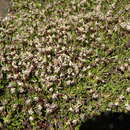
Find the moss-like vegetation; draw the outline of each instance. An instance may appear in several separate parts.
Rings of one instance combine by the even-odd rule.
[[[79,129],[80,124],[86,119],[99,114],[104,111],[109,111],[125,112],[130,111],[130,106],[129,102],[130,98],[130,86],[129,82],[130,78],[130,44],[128,35],[130,30],[128,11],[129,11],[128,0],[76,0],[11,0],[11,5],[9,13],[6,17],[0,19],[0,128],[9,130],[32,129],[36,130],[51,129],[61,130],[65,129]]]

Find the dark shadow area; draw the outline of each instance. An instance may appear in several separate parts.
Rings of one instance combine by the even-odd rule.
[[[103,112],[105,113],[101,113],[101,115],[93,117],[92,119],[89,119],[82,123],[79,130],[130,130],[130,113],[116,112]]]

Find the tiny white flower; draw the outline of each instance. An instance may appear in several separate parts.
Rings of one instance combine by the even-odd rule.
[[[50,88],[49,91],[52,92],[53,92],[53,88]]]
[[[119,25],[124,29],[128,31],[130,31],[130,24],[126,22],[124,22]]]
[[[67,86],[71,85],[71,80],[67,80],[69,81],[66,81],[66,85],[69,85]]]
[[[124,98],[123,94],[122,96],[121,94],[119,97],[120,100],[123,100]]]
[[[100,96],[99,95],[95,93],[91,96],[95,99],[96,99]]]
[[[47,114],[49,114],[53,112],[53,110],[49,108],[47,108],[46,111]]]
[[[126,90],[127,93],[130,93],[130,88],[129,86]]]
[[[2,105],[5,105],[9,102],[5,99],[6,100],[2,101]]]
[[[37,107],[39,109],[37,110],[42,110],[42,107],[39,103]]]
[[[126,103],[128,104],[125,104],[126,110],[130,111],[130,104]]]
[[[32,108],[28,110],[28,113],[31,115],[34,113],[32,109]]]
[[[88,72],[88,76],[91,77],[92,75],[92,73],[90,72]]]
[[[57,107],[57,105],[55,104],[51,104],[50,107],[52,109],[56,109]]]
[[[58,99],[58,94],[53,93],[55,94],[52,95],[52,99]]]
[[[99,36],[98,38],[95,39],[100,42],[102,40]]]
[[[3,106],[0,106],[0,112],[2,112],[4,108]]]
[[[68,100],[68,96],[66,95],[64,95],[63,98],[64,100]]]
[[[13,104],[12,108],[13,106],[13,109],[16,109],[18,105],[19,104]]]
[[[113,105],[118,106],[119,104],[119,102],[115,102],[115,104]]]
[[[125,63],[124,66],[127,67],[129,66],[128,63]]]
[[[130,31],[130,22],[128,25],[127,23],[126,30],[129,31]]]
[[[38,97],[34,97],[34,101],[38,101],[40,99]]]
[[[13,82],[9,83],[10,84],[6,87],[10,88],[14,87],[14,83]]]
[[[125,70],[125,67],[124,66],[120,66],[120,70],[123,71]]]
[[[92,67],[89,65],[88,64],[87,68],[84,67],[84,68],[86,72],[86,69],[90,69]],[[90,72],[89,71],[89,73],[90,73]]]
[[[45,106],[47,108],[49,108],[50,104],[48,103],[46,103]]]
[[[72,107],[70,107],[69,110],[71,112],[73,112],[74,111]]]
[[[80,110],[78,105],[77,108],[76,106],[74,111],[77,113],[79,113]]]
[[[14,94],[16,89],[15,88],[11,88],[10,92],[11,90],[11,94]]]
[[[100,79],[97,75],[95,78],[96,80],[100,80]]]
[[[17,82],[19,86],[23,86],[23,82],[17,81],[19,82]]]
[[[82,121],[84,121],[86,117],[85,114],[81,114],[80,117]]]
[[[19,88],[20,93],[23,93],[24,91],[24,89],[23,88]]]
[[[25,102],[27,105],[31,102],[30,98],[29,100],[28,98]]]
[[[31,115],[29,118],[30,121],[33,121],[34,119]]]

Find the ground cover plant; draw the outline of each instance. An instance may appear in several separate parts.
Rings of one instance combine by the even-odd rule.
[[[129,17],[129,4],[128,0],[64,0],[10,0],[11,6],[9,13],[6,17],[0,19],[0,128],[9,130],[28,129],[26,130],[36,129],[40,130],[47,129],[56,129],[60,130],[67,129],[79,129],[80,123],[87,119],[99,114],[104,111],[130,112],[130,42],[128,34],[130,30]]]

